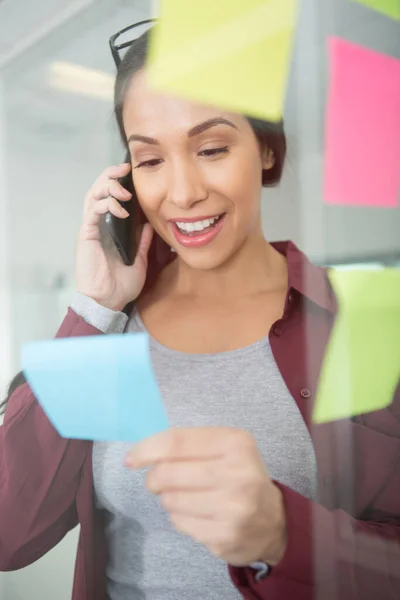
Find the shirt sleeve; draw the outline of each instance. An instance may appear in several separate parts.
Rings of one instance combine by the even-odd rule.
[[[128,321],[128,317],[125,313],[109,309],[101,305],[91,298],[82,294],[77,292],[71,304],[72,310],[89,324],[105,334],[114,334],[123,333]]]
[[[295,597],[301,600],[310,600],[315,597],[327,600],[395,600],[400,598],[400,518],[394,514],[373,515],[369,521],[356,520],[342,510],[331,511],[282,484],[275,482],[283,494],[287,519],[288,542],[285,554],[281,562],[271,569],[267,577],[257,578],[250,568],[230,568],[233,581],[244,597],[265,600],[287,591],[282,597]],[[399,479],[393,475],[394,485],[400,489]],[[396,467],[400,476],[400,461]]]
[[[3,424],[0,428],[0,571],[14,571],[30,565],[56,546],[70,530],[78,524],[76,497],[81,484],[83,468],[91,456],[91,442],[62,438],[55,429],[36,400],[28,382],[16,387],[9,400]],[[101,331],[90,325],[70,309],[55,337],[63,338],[101,335]]]
[[[254,562],[249,565],[251,569],[255,570],[255,581],[260,581],[265,578],[268,574],[270,570],[270,567],[266,563],[257,561],[259,562]]]

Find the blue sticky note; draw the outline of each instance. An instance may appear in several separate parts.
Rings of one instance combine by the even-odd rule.
[[[121,441],[136,442],[169,428],[167,416],[151,364],[148,335],[144,333],[92,336],[31,342],[24,345],[22,352],[22,369],[38,401],[62,437],[98,441]]]

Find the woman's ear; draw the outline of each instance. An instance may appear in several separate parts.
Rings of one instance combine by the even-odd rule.
[[[272,169],[275,164],[275,156],[273,152],[270,148],[266,147],[265,146],[262,150],[262,169],[264,170],[268,170]]]

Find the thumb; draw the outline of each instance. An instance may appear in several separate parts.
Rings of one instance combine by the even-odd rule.
[[[141,265],[146,266],[147,264],[147,258],[149,250],[152,240],[154,232],[152,227],[149,223],[146,223],[143,228],[141,233],[136,256],[133,267]]]

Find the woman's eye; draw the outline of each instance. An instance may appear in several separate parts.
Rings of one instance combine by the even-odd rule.
[[[199,152],[199,155],[207,157],[213,157],[221,154],[225,154],[228,153],[228,147],[226,146],[227,147],[214,148],[210,149],[206,149]]]
[[[154,167],[161,163],[163,161],[160,159],[149,159],[151,160],[144,161],[135,166],[136,169],[143,167]]]

